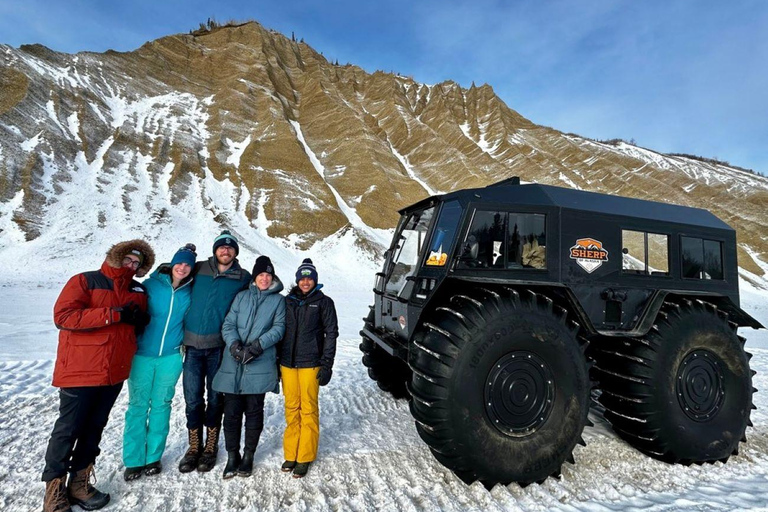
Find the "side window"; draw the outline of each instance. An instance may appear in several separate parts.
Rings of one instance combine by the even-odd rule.
[[[644,274],[646,267],[645,242],[645,233],[636,231],[622,230],[622,270],[626,273],[633,273]]]
[[[649,233],[647,237],[648,241],[648,265],[651,275],[669,275],[669,239],[668,235]]]
[[[525,268],[546,269],[546,244],[545,215],[537,214],[524,214],[510,213],[508,221],[507,268]]]
[[[628,230],[622,230],[622,272],[627,273],[660,276],[669,275],[669,239],[668,235]]]
[[[723,280],[722,243],[717,241],[707,240],[703,240],[703,252],[704,256],[703,273],[702,278],[707,279]]]
[[[681,236],[681,243],[682,267],[682,277],[687,278],[710,279],[723,280],[722,242],[691,237]]]
[[[503,212],[489,211],[476,211],[469,230],[467,238],[473,237],[478,246],[478,256],[472,260],[464,260],[459,263],[459,268],[492,268],[504,266],[504,256],[503,252],[504,246],[507,214]]]
[[[455,237],[455,233],[462,214],[462,209],[459,201],[450,201],[443,205],[433,236],[430,246],[430,251],[425,265],[430,266],[444,266],[451,252]]]

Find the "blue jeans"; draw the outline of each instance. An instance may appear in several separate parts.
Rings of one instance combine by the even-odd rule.
[[[221,362],[223,348],[197,349],[187,345],[183,365],[183,388],[186,407],[187,428],[191,430],[200,429],[203,425],[210,428],[219,428],[221,424],[223,403],[219,393],[212,389],[212,382]],[[207,405],[204,395],[207,390]]]

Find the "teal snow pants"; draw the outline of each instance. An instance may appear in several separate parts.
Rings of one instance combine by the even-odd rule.
[[[134,356],[128,381],[129,403],[126,413],[123,446],[123,461],[126,468],[141,467],[160,460],[164,450],[169,430],[172,400],[175,393],[175,387],[182,371],[182,354],[159,357]]]

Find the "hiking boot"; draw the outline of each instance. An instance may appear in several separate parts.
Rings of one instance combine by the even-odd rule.
[[[144,475],[148,476],[152,476],[158,474],[162,471],[162,466],[160,461],[156,461],[145,466],[144,469]]]
[[[101,509],[109,503],[110,497],[109,493],[104,493],[93,487],[90,481],[93,477],[93,483],[97,483],[92,463],[87,468],[71,473],[67,487],[68,498],[71,505],[78,505],[83,509],[88,511]]]
[[[285,460],[281,467],[281,471],[284,472],[290,472],[295,468],[297,464],[296,461],[291,461]]]
[[[66,489],[66,476],[63,476],[46,482],[46,487],[43,512],[72,512],[67,496]]]
[[[125,481],[132,481],[137,479],[141,477],[143,472],[145,468],[143,467],[135,467],[131,468],[126,468],[123,475]]]
[[[201,438],[202,430],[200,429],[188,429],[189,447],[183,458],[181,460],[179,464],[179,471],[182,473],[189,473],[197,468],[200,457]]]
[[[246,477],[252,474],[253,465],[254,451],[246,449],[243,454],[237,473],[240,476]]]
[[[310,465],[310,461],[305,463],[297,463],[293,471],[293,478],[303,478],[307,473]]]
[[[197,467],[198,472],[208,472],[215,466],[218,449],[218,443],[220,428],[218,427],[214,427],[212,428],[206,428],[206,441],[203,453],[200,457]]]
[[[223,478],[228,479],[232,478],[238,474],[238,469],[241,463],[241,459],[240,455],[238,451],[227,451],[228,457],[227,462],[223,474]]]

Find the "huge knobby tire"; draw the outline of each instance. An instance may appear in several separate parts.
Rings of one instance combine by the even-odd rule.
[[[619,435],[638,449],[663,461],[683,464],[725,461],[733,454],[737,454],[739,441],[746,441],[745,430],[750,423],[753,389],[748,361],[751,356],[743,350],[744,340],[736,334],[736,325],[728,321],[726,314],[707,302],[684,300],[679,303],[666,302],[651,331],[643,338],[607,339],[593,345],[595,364],[593,371],[602,391],[599,401],[605,408],[605,416]]]
[[[376,382],[379,388],[391,394],[397,399],[410,397],[406,383],[411,379],[411,372],[406,362],[388,354],[372,340],[363,334],[362,341],[359,347],[363,353],[362,362],[367,368],[369,377]],[[372,328],[374,312],[372,308],[366,320],[366,325]]]
[[[528,291],[477,288],[453,296],[426,319],[423,334],[410,349],[410,365],[413,371],[411,408],[418,432],[439,461],[467,483],[479,480],[489,488],[496,484],[540,482],[553,475],[558,475],[563,461],[573,462],[572,451],[577,443],[583,444],[582,433],[587,420],[591,385],[585,352],[586,342],[578,336],[579,325],[569,320],[567,313],[546,296]]]

